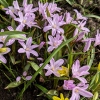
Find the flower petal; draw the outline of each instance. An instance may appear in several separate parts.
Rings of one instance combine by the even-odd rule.
[[[26,52],[25,49],[21,48],[17,51],[20,53],[25,53]]]
[[[4,62],[2,63],[7,63],[7,61],[3,55],[0,55],[0,61]]]
[[[35,50],[31,50],[31,52],[29,52],[36,56],[38,56],[38,54]]]
[[[89,97],[89,98],[93,96],[93,94],[81,88],[77,89],[79,90],[79,94],[85,97]]]
[[[60,67],[64,62],[64,60],[62,59],[60,59],[55,62],[55,67]]]

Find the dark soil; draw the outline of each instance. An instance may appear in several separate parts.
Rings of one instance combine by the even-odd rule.
[[[78,5],[80,5],[84,8],[87,13],[95,14],[96,15],[100,16],[100,0],[93,0],[90,2],[83,2],[83,4],[80,4],[80,0],[76,0],[77,4],[75,4],[71,6],[64,0],[64,1],[62,0],[62,2],[59,2],[58,5],[65,10],[67,10],[72,13],[73,13],[73,9],[77,9],[81,12],[83,13],[83,11],[81,7]],[[22,85],[17,88],[6,90],[8,89],[4,89],[10,82],[4,74],[4,73],[5,72],[6,75],[9,76],[10,76],[7,70],[3,68],[0,68],[1,69],[0,71],[0,96],[0,100],[19,100],[15,98],[17,97],[19,92],[23,89],[23,85]],[[22,98],[22,100],[48,100],[45,95],[38,97],[40,96],[36,96],[39,95],[41,92],[42,91],[37,88],[32,84],[25,92]],[[91,31],[92,29],[93,33],[92,33],[94,36],[94,31],[100,27],[100,20],[98,19],[93,18],[89,18],[88,21],[88,25]],[[52,89],[52,82],[46,83],[39,82],[38,84],[44,84],[42,85],[48,88],[48,89]],[[100,61],[100,57],[99,56],[95,56],[97,57],[97,62],[99,62]],[[41,76],[38,76],[37,79],[37,81],[39,81],[39,77]],[[100,55],[99,53],[96,55]],[[2,70],[5,71],[3,72],[1,71]],[[89,0],[85,0],[87,1],[89,1]],[[100,49],[100,47],[97,48]],[[84,0],[82,0],[84,1],[86,1]]]

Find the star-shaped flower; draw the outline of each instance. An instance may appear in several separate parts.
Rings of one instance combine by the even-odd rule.
[[[21,48],[17,51],[20,53],[26,53],[27,58],[29,59],[30,58],[30,54],[35,55],[33,56],[38,56],[38,53],[34,50],[33,49],[38,47],[38,45],[31,45],[32,43],[32,37],[29,37],[26,42],[26,45],[23,41],[21,42],[20,43],[23,48]]]

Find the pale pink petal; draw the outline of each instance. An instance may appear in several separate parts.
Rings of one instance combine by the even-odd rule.
[[[26,52],[25,49],[21,48],[17,51],[20,53],[25,53]]]
[[[26,42],[26,44],[27,46],[32,44],[32,37],[29,37]]]
[[[51,46],[49,46],[47,50],[49,52],[51,52],[54,48]]]
[[[17,82],[21,80],[21,77],[19,75],[16,79],[16,83]]]
[[[0,61],[4,62],[2,63],[7,63],[7,61],[3,55],[0,55]]]
[[[87,80],[83,77],[78,77],[80,76],[76,77],[78,76],[74,77],[78,79],[82,82],[85,83],[87,83]]]
[[[31,80],[32,78],[32,76],[26,76],[25,80],[26,79],[27,80]]]
[[[36,56],[38,56],[38,54],[35,50],[31,50],[31,52],[29,52]]]
[[[45,26],[43,29],[44,32],[46,32],[51,29],[53,28],[50,26]]]
[[[24,42],[22,41],[19,42],[24,49],[26,49],[26,46]]]
[[[29,60],[30,57],[30,52],[28,51],[26,51],[26,55]]]
[[[64,62],[64,60],[62,59],[60,59],[56,61],[55,64],[56,67],[61,67],[61,66]]]
[[[49,70],[45,73],[45,76],[48,76],[52,74],[52,72],[53,71]]]
[[[79,94],[85,97],[88,97],[89,98],[93,96],[93,94],[81,88],[77,89],[79,90]]]

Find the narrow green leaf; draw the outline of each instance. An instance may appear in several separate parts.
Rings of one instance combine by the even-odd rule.
[[[20,81],[16,82],[16,81],[13,82],[12,82],[6,87],[4,88],[7,89],[14,88],[19,86],[19,85],[23,83]]]
[[[11,55],[9,55],[12,63],[14,66],[15,62],[15,57]]]
[[[54,2],[61,2],[63,0],[54,0]]]
[[[100,88],[100,72],[97,72],[95,76],[96,77],[93,77],[92,85],[91,83],[89,87],[90,88],[91,88],[93,92],[95,92],[99,90]]]
[[[89,88],[90,89],[93,87],[96,82],[95,82],[97,75],[98,77],[99,72],[97,72],[93,77],[91,82]]]
[[[100,17],[96,15],[93,15],[89,14],[91,15],[84,15],[87,17],[91,17],[95,18],[100,19]]]
[[[71,5],[73,5],[75,1],[73,0],[65,0]]]
[[[11,23],[11,22],[0,14],[0,16],[5,22],[10,23]]]
[[[14,78],[15,78],[15,76],[11,68],[7,66],[5,65],[7,64],[2,63],[3,65]]]
[[[0,32],[0,36],[6,35],[10,35],[21,34],[28,34],[26,32],[16,31],[6,31],[4,32]]]
[[[40,89],[40,90],[46,94],[48,99],[51,100],[52,100],[52,96],[51,96],[47,94],[49,90],[48,90],[44,87],[38,84],[36,84],[34,85]]]
[[[28,40],[26,38],[21,35],[23,34],[16,34],[12,35],[8,35],[6,39],[5,38],[4,46],[8,41],[8,40],[13,38],[16,39],[21,39]]]
[[[8,7],[9,6],[6,0],[0,0],[0,2],[4,7]]]
[[[31,67],[36,71],[40,68],[37,64],[31,61],[27,61],[31,64]],[[41,74],[43,77],[43,71],[42,70],[38,73]]]
[[[91,67],[92,66],[95,55],[95,48],[93,48],[91,52],[91,55],[90,60],[88,65]]]
[[[46,93],[53,96],[55,96],[53,95],[58,96],[58,91],[56,90],[50,90]]]

